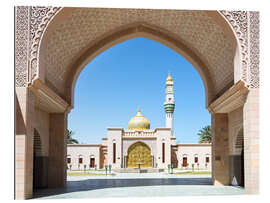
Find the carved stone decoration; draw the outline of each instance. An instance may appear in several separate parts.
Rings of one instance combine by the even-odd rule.
[[[259,88],[259,12],[256,12],[252,11],[250,12],[249,13],[249,27],[250,25],[249,34],[249,42],[250,46],[249,51],[250,56],[249,67],[249,87],[252,88]]]
[[[16,6],[15,13],[15,73],[16,81],[15,83],[16,87],[25,87],[27,86],[28,78],[28,55],[29,35],[29,25],[28,21],[29,17],[29,7],[21,6],[17,7]]]
[[[233,28],[235,32],[239,42],[240,43],[241,55],[242,70],[241,72],[242,76],[241,77],[243,81],[245,81],[246,85],[248,82],[247,76],[248,56],[248,35],[247,31],[248,23],[247,11],[220,11],[225,17],[231,25]]]
[[[31,7],[31,11],[30,26],[30,34],[31,40],[33,40],[35,36],[35,32],[38,30],[39,26],[41,23],[43,18],[46,17],[47,13],[50,11],[52,7],[42,7],[38,6],[34,7],[35,6]]]
[[[31,44],[30,63],[31,71],[31,75],[30,73],[31,81],[37,74],[37,69],[38,63],[37,65],[38,59],[37,60],[38,55],[38,51],[40,40],[45,29],[49,23],[53,18],[53,16],[62,8],[60,7],[31,7],[30,29]]]

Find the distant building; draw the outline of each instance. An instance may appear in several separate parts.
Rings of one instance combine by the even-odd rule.
[[[74,169],[95,168],[104,168],[106,164],[111,165],[113,169],[126,168],[161,168],[159,169],[167,168],[169,164],[174,164],[174,167],[179,168],[183,167],[188,168],[192,167],[197,168],[211,169],[211,144],[176,144],[176,138],[173,130],[174,110],[175,104],[174,100],[173,79],[169,74],[166,80],[166,94],[164,106],[166,117],[166,127],[162,128],[150,129],[150,122],[141,113],[140,109],[138,109],[137,115],[131,118],[128,124],[128,129],[118,128],[108,128],[108,133],[107,138],[102,138],[102,144],[98,145],[88,144],[69,144],[67,148],[67,160],[68,168]]]

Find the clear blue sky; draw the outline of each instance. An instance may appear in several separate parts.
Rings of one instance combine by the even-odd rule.
[[[210,124],[210,115],[205,108],[205,93],[203,83],[197,70],[183,57],[171,49],[157,42],[144,38],[139,37],[123,42],[114,46],[100,54],[85,67],[78,78],[75,89],[74,108],[69,115],[68,128],[75,132],[74,138],[78,139],[80,143],[101,143],[101,138],[108,136],[106,127],[122,127],[126,129],[130,118],[136,114],[139,106],[143,115],[147,117],[151,124],[151,129],[165,126],[165,114],[163,106],[165,98],[165,82],[169,70],[174,80],[175,100],[174,124],[175,128],[174,132],[177,139],[177,143],[198,143],[198,137],[197,132],[203,127]]]

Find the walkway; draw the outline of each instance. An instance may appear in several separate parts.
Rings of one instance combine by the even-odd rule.
[[[34,198],[48,199],[71,198],[97,198],[120,197],[142,197],[165,196],[175,196],[198,195],[237,195],[244,194],[244,188],[228,186],[215,186],[211,185],[211,175],[169,175],[165,173],[129,174],[120,173],[113,176],[68,176],[67,187],[59,189],[47,189],[36,191]]]

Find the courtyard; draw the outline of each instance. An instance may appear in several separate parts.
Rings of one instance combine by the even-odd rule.
[[[154,196],[223,195],[258,194],[259,190],[259,69],[259,11],[195,10],[144,9],[65,7],[41,6],[15,6],[15,30],[15,99],[15,199],[53,198],[150,197]],[[72,173],[71,169],[105,169],[107,165],[111,169],[147,168],[166,169],[172,167],[194,167],[212,170],[212,174],[194,173],[179,171],[169,175],[166,170],[161,173],[116,173],[106,176],[103,171],[94,171],[88,175]],[[208,152],[200,150],[196,151],[192,145],[196,142],[196,147],[205,145],[194,139],[204,127],[211,133],[211,145],[207,146]],[[77,145],[73,148],[67,145],[68,132],[76,132]],[[174,112],[176,101],[179,108]],[[231,185],[242,185],[245,189]]]
[[[66,188],[37,190],[32,197],[35,199],[56,199],[75,198],[73,199],[82,198],[100,198],[123,197],[144,197],[189,196],[194,195],[198,196],[207,195],[240,195],[244,194],[244,189],[241,187],[225,186],[216,186],[212,185],[211,174],[191,175],[186,174],[180,175],[176,172],[178,174],[170,174],[166,171],[161,173],[146,173],[142,174],[132,173],[119,173],[113,172],[113,175],[105,175],[104,171],[93,172],[87,172],[95,174],[99,173],[104,175],[99,175],[67,176],[67,183]]]

